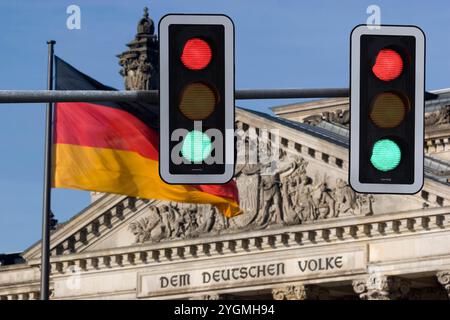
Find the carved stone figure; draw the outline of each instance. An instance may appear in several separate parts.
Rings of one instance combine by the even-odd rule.
[[[150,87],[149,84],[150,79],[148,75],[150,74],[153,69],[153,68],[150,63],[147,62],[147,54],[142,53],[139,57],[137,65],[136,73],[135,86],[141,88],[141,90],[145,90],[145,89]]]
[[[359,295],[360,299],[365,300],[392,300],[405,299],[410,291],[411,283],[406,279],[378,274],[372,274],[365,280],[353,280],[353,288],[355,292]]]
[[[305,300],[306,298],[306,291],[305,286],[301,285],[291,285],[289,286],[272,289],[272,295],[275,301],[276,300]]]
[[[426,127],[427,126],[433,126],[450,123],[450,105],[449,105],[437,111],[431,112],[426,113],[424,119]]]
[[[213,229],[214,225],[216,221],[216,210],[213,206],[209,205],[205,205],[203,206],[198,206],[197,211],[197,231],[199,234],[204,233],[211,232]]]
[[[350,118],[350,114],[348,109],[346,110],[337,109],[336,111],[332,112],[324,112],[323,115],[325,121],[332,123],[344,125],[349,125]]]
[[[298,204],[299,209],[298,213],[300,218],[303,222],[314,220],[317,218],[316,211],[316,204],[313,199],[312,195],[314,190],[311,184],[311,180],[309,177],[305,177],[301,182],[298,193],[299,193],[298,201],[297,206]]]
[[[256,137],[247,137],[237,140],[238,159],[235,170],[236,183],[239,191],[240,205],[244,212],[244,214],[238,216],[230,221],[232,228],[238,229],[249,225],[255,220],[261,207],[261,197],[260,187],[261,179],[260,174],[261,168],[261,164],[257,163],[253,163],[251,155],[254,155],[257,161],[258,141]]]
[[[215,213],[215,222],[212,228],[211,232],[218,233],[219,233],[222,231],[229,229],[230,227],[229,219],[222,214],[216,211],[218,210],[213,207],[211,207],[211,211],[212,209]]]
[[[175,230],[176,217],[174,212],[171,208],[171,207],[167,205],[160,206],[160,210],[161,222],[164,228],[165,237],[169,238],[174,234]]]
[[[323,121],[341,125],[348,126],[350,122],[350,115],[349,110],[346,110],[338,109],[334,111],[327,111],[320,114],[315,114],[304,118],[303,121],[304,122],[312,125],[316,125]]]
[[[338,202],[338,206],[337,211],[340,213],[345,213],[356,208],[356,194],[343,180],[339,178],[336,183],[336,185],[335,196]]]
[[[175,231],[175,237],[178,238],[184,238],[186,235],[186,226],[187,222],[185,218],[186,214],[186,212],[184,211],[176,210]]]
[[[276,223],[281,223],[284,219],[282,212],[282,206],[281,185],[281,181],[280,174],[287,171],[287,170],[291,169],[291,164],[283,167],[276,171],[277,172],[261,175],[262,203],[262,212],[258,220],[257,219],[259,225],[264,225],[271,222]],[[265,166],[267,167],[270,166],[270,163]]]
[[[154,242],[159,242],[164,236],[162,221],[159,211],[158,207],[151,206],[149,208],[151,213],[146,217],[141,219],[141,220],[130,223],[130,229],[136,237],[136,242],[141,243],[149,241]]]
[[[144,90],[157,89],[159,85],[158,80],[158,74],[159,70],[158,61],[158,46],[159,46],[157,37],[154,33],[155,29],[154,24],[148,13],[148,9],[144,8],[144,17],[138,22],[137,33],[134,40],[126,45],[130,48],[119,55],[119,64],[122,68],[119,73],[124,77],[125,87],[128,90]]]
[[[325,299],[329,299],[329,292],[327,289],[323,288],[313,285],[290,285],[285,287],[277,288],[272,289],[272,295],[275,300],[312,300]]]
[[[325,180],[319,183],[317,188],[315,189],[313,198],[316,205],[317,214],[318,218],[323,219],[330,217],[336,217],[336,211],[335,206],[336,202],[334,198],[332,197],[331,192]]]
[[[335,196],[337,203],[337,213],[342,214],[349,213],[353,215],[368,215],[372,213],[371,202],[372,204],[373,198],[371,195],[357,195],[349,185],[341,179],[337,179],[336,183]]]

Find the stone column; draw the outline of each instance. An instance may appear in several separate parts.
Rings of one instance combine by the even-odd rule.
[[[358,294],[359,298],[363,300],[389,300],[406,299],[410,289],[410,281],[401,278],[390,276],[374,274],[371,274],[367,280],[357,280],[353,281],[353,287],[354,291]]]
[[[329,294],[328,290],[312,285],[292,285],[288,286],[277,288],[272,289],[272,293],[274,300],[314,300],[329,299]]]
[[[436,274],[438,281],[445,289],[447,293],[449,300],[450,298],[450,271],[441,271]]]

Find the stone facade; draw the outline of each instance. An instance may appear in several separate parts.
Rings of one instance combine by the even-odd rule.
[[[280,117],[276,117],[238,108],[236,112],[239,158],[235,177],[239,190],[243,214],[231,219],[224,218],[213,206],[131,198],[118,195],[95,193],[91,205],[67,222],[57,226],[51,237],[51,299],[271,299],[284,300],[333,299],[448,299],[450,294],[450,186],[447,180],[444,151],[438,156],[428,148],[427,174],[423,190],[414,196],[356,194],[348,185],[347,114],[344,99],[312,101],[306,105],[281,107],[274,110]],[[155,57],[157,45],[153,22],[146,11],[139,24],[136,39],[128,45],[129,50],[119,56],[126,87],[130,89],[153,89],[153,78],[157,68]],[[39,298],[40,246],[39,242],[20,254],[21,259],[0,267],[0,300],[35,299]],[[429,113],[427,132],[438,132],[435,139],[450,138],[446,105]],[[267,169],[271,164],[260,159],[255,163],[250,160],[250,150],[265,151],[273,137],[279,141],[275,168],[268,173]],[[283,120],[293,114],[306,116],[297,122]],[[267,128],[272,136],[268,139]]]

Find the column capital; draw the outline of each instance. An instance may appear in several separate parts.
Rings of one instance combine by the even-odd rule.
[[[281,287],[272,289],[272,295],[275,300],[310,300],[327,299],[329,295],[328,290],[312,285],[288,285],[290,286]]]
[[[438,282],[444,287],[446,291],[449,298],[450,300],[450,270],[445,270],[447,271],[441,271],[436,274]]]
[[[365,280],[354,280],[352,285],[354,290],[359,296],[360,299],[365,300],[389,300],[402,299],[406,297],[410,290],[410,281],[397,277],[383,275],[377,274],[372,274]]]

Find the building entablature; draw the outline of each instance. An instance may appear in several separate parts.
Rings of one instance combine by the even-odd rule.
[[[124,293],[138,286],[135,298],[160,298],[187,297],[206,291],[216,290],[225,293],[232,283],[234,290],[253,290],[277,287],[290,280],[304,284],[351,282],[363,279],[372,274],[409,277],[418,274],[435,274],[440,271],[450,269],[450,207],[438,208],[360,217],[350,217],[286,227],[213,236],[148,244],[136,244],[132,246],[60,255],[51,258],[51,270],[53,299],[89,296],[89,290],[105,290],[104,294],[113,294],[99,284],[117,276],[126,277],[131,282],[123,286]],[[0,296],[4,295],[19,299],[31,298],[37,289],[40,259],[34,259],[21,266],[0,268]],[[66,286],[78,271],[82,284],[79,291]],[[99,287],[91,288],[83,283],[95,278]],[[16,281],[23,278],[23,287]],[[114,294],[120,294],[120,289]]]

